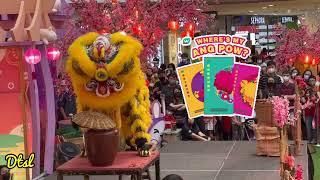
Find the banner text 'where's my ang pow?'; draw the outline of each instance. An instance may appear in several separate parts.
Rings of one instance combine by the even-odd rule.
[[[213,55],[224,55],[222,54],[233,55],[243,59],[247,59],[251,53],[251,49],[247,47],[246,46],[247,39],[239,36],[235,36],[227,35],[221,34],[223,35],[214,35],[200,36],[195,38],[194,41],[196,45],[196,46],[191,49],[191,53],[192,59],[196,59],[201,57]]]

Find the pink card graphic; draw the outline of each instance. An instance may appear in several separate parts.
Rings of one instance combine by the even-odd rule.
[[[248,117],[253,117],[254,110],[257,93],[258,84],[260,73],[260,67],[258,66],[239,63],[235,63],[234,66],[233,72],[235,76],[234,93],[234,114],[237,115]]]

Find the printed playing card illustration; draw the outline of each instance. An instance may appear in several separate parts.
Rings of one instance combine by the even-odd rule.
[[[234,113],[237,115],[252,117],[253,115],[255,104],[257,92],[259,78],[260,72],[260,68],[259,66],[249,65],[247,64],[235,63],[234,68],[235,79],[234,90]]]
[[[234,78],[232,69],[234,62],[234,57],[226,56],[218,56],[214,57],[204,57],[205,85],[205,91],[204,114],[207,115],[218,115],[216,116],[225,115],[233,115],[233,96]]]
[[[201,62],[193,64],[190,65],[177,68],[178,75],[182,90],[189,118],[193,118],[198,117],[203,115],[204,103],[204,82],[203,69],[203,65]]]

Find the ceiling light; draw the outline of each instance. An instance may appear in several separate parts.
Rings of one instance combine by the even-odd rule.
[[[290,13],[291,13],[291,9],[288,9],[287,12]]]
[[[255,12],[251,10],[247,12],[252,13]]]
[[[254,14],[256,16],[259,14]]]
[[[267,7],[262,7],[262,9],[267,9]]]
[[[275,5],[271,4],[267,6],[272,7]]]

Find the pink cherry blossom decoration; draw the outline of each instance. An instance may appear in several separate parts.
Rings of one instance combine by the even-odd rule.
[[[103,29],[107,32],[112,33],[122,31],[134,36],[142,42],[144,48],[141,54],[141,64],[143,65],[147,64],[147,59],[157,54],[159,45],[161,44],[161,40],[166,36],[169,31],[167,27],[170,21],[175,20],[180,24],[189,22],[194,24],[198,30],[206,30],[208,22],[212,22],[214,18],[198,10],[201,9],[205,11],[207,6],[205,0],[194,0],[190,1],[172,0],[151,1],[149,0],[128,0],[124,3],[113,3],[110,1],[105,1],[105,3],[99,3],[95,0],[78,0],[72,4],[69,10],[71,18],[65,23],[67,32],[59,43],[62,53],[66,55],[68,47],[77,37],[87,32],[96,31]],[[139,33],[133,32],[134,28],[136,24],[141,24],[145,25],[139,29]]]
[[[289,101],[286,99],[276,96],[274,96],[271,100],[271,101],[273,105],[273,117],[274,123],[275,123],[277,127],[282,128],[288,123],[289,115]]]
[[[289,167],[292,168],[295,166],[295,158],[292,156],[286,156],[285,161],[286,165],[287,163]]]
[[[303,180],[303,170],[302,165],[298,165],[296,171],[295,180]]]

